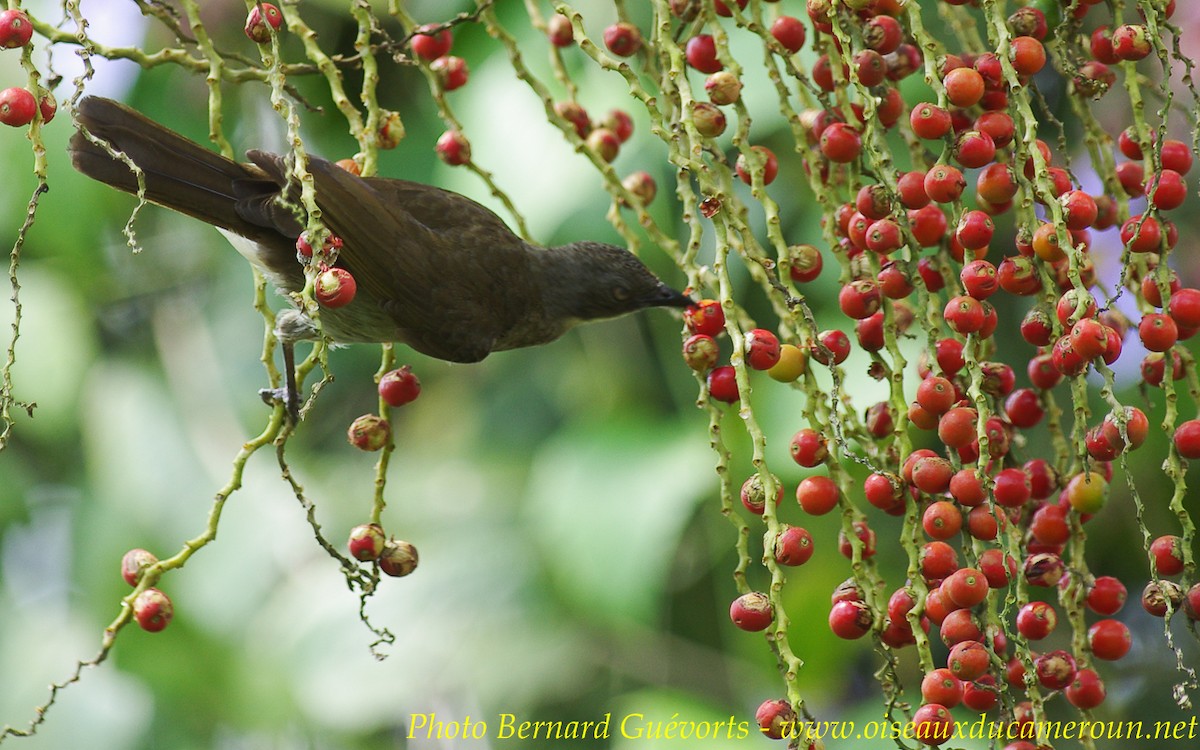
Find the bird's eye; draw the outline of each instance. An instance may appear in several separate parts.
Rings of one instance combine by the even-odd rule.
[[[612,288],[612,295],[614,299],[619,302],[627,301],[630,297],[630,291],[626,287],[620,286]]]

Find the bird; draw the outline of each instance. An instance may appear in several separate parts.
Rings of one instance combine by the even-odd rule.
[[[323,158],[307,158],[322,223],[342,243],[334,264],[352,274],[358,291],[348,305],[319,308],[320,332],[335,344],[400,342],[429,357],[459,363],[479,362],[493,352],[548,344],[579,323],[615,317],[652,307],[687,308],[694,300],[661,281],[631,251],[615,245],[587,240],[547,248],[519,238],[496,213],[462,195],[422,183],[387,177],[361,177]],[[68,151],[74,168],[88,177],[127,193],[139,194],[139,171],[144,199],[217,227],[238,251],[289,297],[305,287],[305,267],[297,257],[297,240],[307,227],[300,206],[300,185],[293,175],[293,157],[260,150],[246,151],[247,162],[238,162],[195,142],[118,101],[87,95],[77,103]],[[277,330],[290,341],[316,337],[316,327],[299,311],[280,316]]]

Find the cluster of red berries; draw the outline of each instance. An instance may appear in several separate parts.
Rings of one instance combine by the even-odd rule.
[[[1058,3],[1032,2],[1009,16],[998,48],[942,55],[930,69],[897,0],[806,1],[819,56],[810,75],[827,108],[805,112],[798,118],[814,155],[806,166],[833,211],[826,231],[836,242],[829,254],[812,245],[791,245],[780,267],[800,289],[820,275],[826,257],[837,257],[844,276],[837,307],[853,324],[853,337],[836,328],[806,335],[793,346],[765,329],[736,330],[719,301],[705,300],[685,312],[684,361],[705,377],[708,398],[725,404],[745,399],[754,369],[788,383],[806,372],[808,358],[833,369],[847,359],[854,343],[873,356],[871,374],[881,380],[890,374],[882,354],[914,324],[936,329],[916,366],[921,380],[903,414],[890,399],[869,406],[854,435],[874,468],[861,487],[867,503],[888,516],[916,512],[928,540],[919,549],[920,581],[901,586],[883,610],[854,578],[835,590],[828,625],[839,638],[872,634],[893,650],[917,643],[913,627],[936,628],[951,656],[922,681],[923,706],[916,712],[917,737],[931,746],[948,738],[955,704],[983,712],[997,705],[999,679],[1024,692],[1027,666],[1035,672],[1029,682],[1060,693],[1074,706],[1089,710],[1105,699],[1105,687],[1091,660],[1117,660],[1129,649],[1129,630],[1114,616],[1126,600],[1121,582],[1077,569],[1067,551],[1076,529],[1104,507],[1117,458],[1144,445],[1152,426],[1143,410],[1125,405],[1078,429],[1076,450],[1065,461],[1017,458],[1028,431],[1047,421],[1055,387],[1116,364],[1132,330],[1148,352],[1141,364],[1142,381],[1153,388],[1187,376],[1193,360],[1176,345],[1200,332],[1200,288],[1186,286],[1162,261],[1179,240],[1179,230],[1165,215],[1185,203],[1193,158],[1190,146],[1142,127],[1128,127],[1115,141],[1122,157],[1100,194],[1086,192],[1045,142],[1030,137],[1028,91],[1049,60],[1045,41]],[[1145,24],[1129,23],[1111,29],[1101,26],[1078,46],[1093,58],[1055,61],[1070,72],[1070,96],[1098,100],[1114,86],[1118,71],[1108,66],[1144,59],[1157,45]],[[1089,627],[1085,653],[1059,649],[1012,654],[1006,632],[1033,644],[1049,635],[1057,620],[1056,606],[1032,594],[1008,629],[988,628],[980,612],[990,598],[1014,599],[1017,579],[1030,591],[1058,592],[1059,607],[1081,601],[1102,618]],[[709,101],[694,103],[691,120],[702,137],[720,135],[726,125],[719,107],[740,99],[742,83],[729,73],[713,36],[700,30],[685,42],[686,63],[703,74]],[[1164,534],[1150,545],[1153,579],[1142,594],[1143,608],[1160,617],[1175,611],[1200,620],[1200,586],[1168,580],[1187,571],[1183,538]],[[1021,373],[996,357],[997,294],[1035,300],[1019,324],[1021,337],[1038,350]],[[1094,234],[1109,231],[1121,238],[1125,291],[1135,298],[1141,320],[1133,324],[1098,282],[1092,252]],[[819,516],[852,501],[833,476],[807,476],[795,492],[803,512]],[[869,134],[904,129],[913,151],[912,169],[882,175]],[[813,539],[804,528],[781,523],[766,552],[780,565],[801,565],[813,555]],[[805,427],[792,436],[791,455],[799,466],[812,469],[839,461],[825,431]],[[769,595],[752,591],[734,600],[729,616],[742,630],[763,631],[777,619]],[[777,55],[790,56],[804,47],[810,31],[799,18],[777,14],[764,41]],[[757,145],[739,157],[735,170],[746,184],[769,185],[781,175],[778,158]],[[875,532],[862,516],[837,546],[848,559],[870,559],[876,552]],[[762,516],[772,486],[777,504],[784,498],[781,482],[755,474],[741,487],[746,510]],[[937,101],[906,102],[898,84],[914,72],[935,70]],[[1174,454],[1182,458],[1200,458],[1200,419],[1172,425]],[[770,737],[796,715],[788,701],[766,701],[759,711],[759,724]],[[986,259],[1003,217],[1016,214],[1013,249],[996,262]],[[611,51],[629,49],[632,32],[618,23],[604,37]],[[718,338],[728,330],[734,346],[725,365]],[[1073,4],[1082,23],[1097,2]],[[1032,721],[1030,705],[1018,704],[1017,721]],[[900,449],[912,438],[938,448]],[[1172,1],[1158,11],[1164,21],[1175,10]],[[951,540],[963,538],[964,564]],[[683,17],[688,3],[670,6]]]
[[[140,627],[149,632],[158,632],[166,628],[173,618],[173,605],[169,597],[157,588],[149,587],[139,593],[133,603],[133,616]],[[131,586],[136,588],[141,582],[146,570],[159,562],[158,558],[152,553],[144,549],[137,548],[127,551],[121,561],[121,573],[124,580]]]
[[[348,540],[348,548],[353,558],[361,562],[374,562],[387,575],[394,577],[407,576],[415,570],[418,564],[418,550],[409,542],[387,538],[382,527],[374,523],[357,525],[350,532]]]
[[[429,63],[430,68],[436,75],[443,90],[450,91],[460,88],[468,82],[469,70],[464,59],[449,54],[453,44],[453,36],[450,29],[433,25],[424,25],[415,30],[410,42],[413,53],[419,58]]]
[[[57,111],[57,102],[51,92],[40,90],[40,100],[33,92],[21,87],[10,87],[0,91],[0,123],[15,127],[23,127],[30,124],[40,112],[42,124],[51,122]],[[9,9],[0,12],[0,49],[12,49],[23,48],[31,42],[34,29],[31,20],[24,11],[17,9]]]

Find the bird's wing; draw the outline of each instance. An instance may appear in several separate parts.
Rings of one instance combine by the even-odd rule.
[[[494,343],[527,314],[530,295],[509,294],[528,272],[525,246],[494,213],[464,197],[417,183],[381,179],[365,180],[325,160],[311,158],[309,165],[324,223],[345,243],[337,261],[354,275],[360,289],[376,301],[396,322],[405,342],[422,353],[451,361],[474,362],[488,355]],[[284,157],[251,151],[250,159],[284,186],[287,182]],[[298,200],[298,186],[292,189],[292,200]]]

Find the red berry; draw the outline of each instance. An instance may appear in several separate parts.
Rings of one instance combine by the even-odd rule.
[[[768,185],[775,180],[778,173],[778,160],[774,153],[765,146],[756,145],[751,147],[751,151],[755,152],[762,162],[762,179],[763,185]],[[736,162],[736,171],[740,179],[747,185],[752,184],[752,175],[750,170],[756,168],[749,164],[744,154],[740,154]]]
[[[1173,438],[1174,445],[1181,457],[1189,459],[1200,458],[1200,419],[1191,419],[1177,425]]]
[[[818,362],[828,366],[841,364],[849,355],[851,346],[849,338],[844,332],[836,329],[823,331],[818,334],[817,340],[810,345],[810,355]]]
[[[372,561],[378,559],[383,552],[387,540],[383,530],[378,524],[361,524],[351,529],[348,541],[348,548],[352,557],[360,561]]]
[[[281,28],[283,21],[282,12],[275,6],[268,3],[261,3],[261,13],[258,6],[250,9],[244,27],[244,31],[247,37],[259,44],[269,43],[273,31]]]
[[[1042,69],[1047,61],[1045,49],[1039,40],[1029,36],[1020,36],[1011,40],[1010,52],[1012,65],[1018,74],[1024,76],[1032,76]]]
[[[1026,604],[1019,610],[1016,620],[1017,628],[1021,635],[1030,640],[1040,640],[1046,637],[1054,630],[1057,623],[1057,613],[1051,605],[1040,601],[1035,601]]]
[[[949,112],[942,108],[928,103],[922,103],[915,106],[910,112],[910,124],[915,134],[919,137],[926,140],[937,140],[945,136],[950,130],[952,123]]]
[[[978,299],[964,295],[953,297],[946,305],[944,311],[944,317],[948,325],[957,333],[964,335],[978,332],[984,325],[986,314],[982,304]]]
[[[452,31],[447,28],[436,31],[437,24],[427,24],[417,28],[411,40],[411,45],[414,53],[419,57],[427,61],[432,61],[449,54],[453,41]],[[568,29],[570,28],[568,20]]]
[[[844,123],[836,122],[825,129],[820,136],[819,144],[822,154],[831,161],[839,163],[847,163],[857,159],[861,151],[862,143],[861,136],[856,129]]]
[[[1120,621],[1111,619],[1104,619],[1093,624],[1088,631],[1088,637],[1089,645],[1093,655],[1099,659],[1111,661],[1121,659],[1128,651],[1132,644],[1132,639],[1128,627]]]
[[[770,30],[773,37],[788,51],[794,53],[802,48],[806,39],[806,28],[800,20],[791,16],[782,15],[773,22]]]
[[[750,592],[735,599],[730,608],[730,617],[732,621],[738,628],[752,632],[761,631],[769,627],[774,618],[774,610],[769,598],[766,594],[758,592]]]
[[[439,137],[435,149],[439,158],[448,165],[457,166],[468,163],[471,158],[471,152],[470,143],[462,133],[456,130],[448,130]]]
[[[1154,562],[1157,573],[1163,576],[1173,576],[1182,573],[1184,568],[1183,545],[1181,538],[1174,535],[1165,535],[1157,538],[1151,543],[1150,552]]]
[[[416,375],[412,373],[411,366],[405,365],[398,369],[387,372],[380,379],[378,389],[380,397],[389,405],[393,407],[399,407],[411,402],[419,396],[421,387],[420,382]]]
[[[430,68],[436,75],[444,91],[453,91],[468,83],[469,70],[465,60],[456,56],[445,55],[436,59],[430,64]]]
[[[873,623],[873,617],[870,609],[864,602],[858,601],[843,600],[835,603],[831,609],[828,621],[831,631],[840,638],[851,640],[860,638],[869,631]]]
[[[694,334],[702,334],[715,337],[724,332],[725,318],[721,303],[715,300],[704,299],[685,309],[684,314],[684,321],[689,331]]]
[[[139,584],[147,568],[160,562],[157,557],[145,549],[135,548],[126,552],[121,561],[121,573],[123,578],[130,586],[135,587]]]
[[[556,13],[547,21],[547,36],[553,45],[560,48],[569,46],[574,43],[574,33],[570,20],[564,15]]]
[[[942,668],[933,670],[924,676],[921,683],[921,691],[923,700],[927,703],[939,703],[950,709],[961,702],[963,687],[961,681],[948,669]]]
[[[342,307],[350,303],[354,299],[356,292],[356,282],[353,276],[346,269],[338,267],[332,267],[324,270],[317,276],[314,286],[314,296],[321,305],[333,309]]]
[[[913,736],[925,745],[936,746],[942,744],[951,738],[954,732],[954,721],[950,712],[945,706],[935,703],[927,703],[919,708],[913,715]]]
[[[737,385],[735,368],[729,365],[714,368],[707,376],[707,383],[710,397],[716,400],[731,404],[741,400]]]
[[[785,735],[794,732],[797,718],[796,712],[788,701],[781,699],[764,701],[757,709],[755,719],[763,735],[772,739],[782,739]]]
[[[779,564],[789,566],[798,566],[803,564],[811,558],[814,549],[811,535],[805,528],[790,526],[785,524],[776,539],[774,549],[774,557]]]
[[[959,568],[946,578],[941,587],[944,594],[953,603],[960,608],[969,609],[985,600],[990,587],[984,574],[976,568]]]
[[[753,329],[746,334],[744,342],[746,363],[754,370],[768,370],[780,360],[780,342],[774,333],[764,329]]]
[[[955,644],[950,650],[947,660],[947,668],[958,679],[968,681],[977,679],[986,673],[990,665],[990,656],[985,646],[977,640],[966,640]]]
[[[717,52],[714,38],[708,34],[700,34],[689,38],[685,48],[685,55],[688,65],[703,73],[711,74],[723,69],[723,65],[717,57]]]
[[[1164,352],[1176,343],[1179,333],[1175,322],[1170,316],[1159,313],[1151,313],[1144,316],[1139,324],[1139,335],[1143,343],[1148,350],[1154,352]]]
[[[942,164],[930,169],[924,182],[925,191],[934,202],[941,203],[952,203],[960,197],[966,185],[965,179],[958,169],[950,165]]]
[[[703,334],[696,334],[689,337],[683,344],[683,358],[690,368],[699,372],[707,372],[715,366],[719,356],[719,346],[713,337]]]
[[[1114,29],[1112,33],[1112,45],[1114,56],[1120,60],[1131,61],[1137,61],[1145,58],[1154,50],[1147,27],[1139,24],[1124,24]]]
[[[33,32],[33,26],[28,16],[22,11],[18,9],[8,9],[0,13],[0,48],[16,48],[25,46],[31,40]]]
[[[627,22],[619,22],[606,28],[603,34],[605,45],[612,53],[620,57],[628,57],[634,55],[641,49],[643,41],[640,30],[635,26]]]
[[[22,127],[29,124],[34,118],[37,108],[37,103],[32,93],[23,88],[11,87],[0,91],[0,123],[16,127]]]
[[[1102,576],[1096,578],[1092,585],[1088,588],[1086,602],[1088,607],[1097,614],[1106,615],[1112,615],[1116,613],[1123,607],[1127,597],[1127,589],[1118,579],[1108,576]]]
[[[140,627],[148,632],[160,632],[170,623],[173,617],[173,605],[169,597],[163,592],[155,588],[148,588],[140,593],[133,602],[133,611],[134,617]]]
[[[801,466],[811,468],[823,463],[829,454],[825,438],[815,430],[807,427],[796,432],[791,441],[790,452],[795,462]]]
[[[1074,658],[1064,650],[1055,650],[1038,656],[1035,661],[1035,672],[1039,683],[1044,687],[1050,690],[1061,690],[1067,687],[1074,679],[1076,672],[1076,664]]]
[[[1103,682],[1097,673],[1093,669],[1085,668],[1077,671],[1070,685],[1066,687],[1064,693],[1068,701],[1077,708],[1087,710],[1095,708],[1102,704],[1106,697],[1106,690]]]

